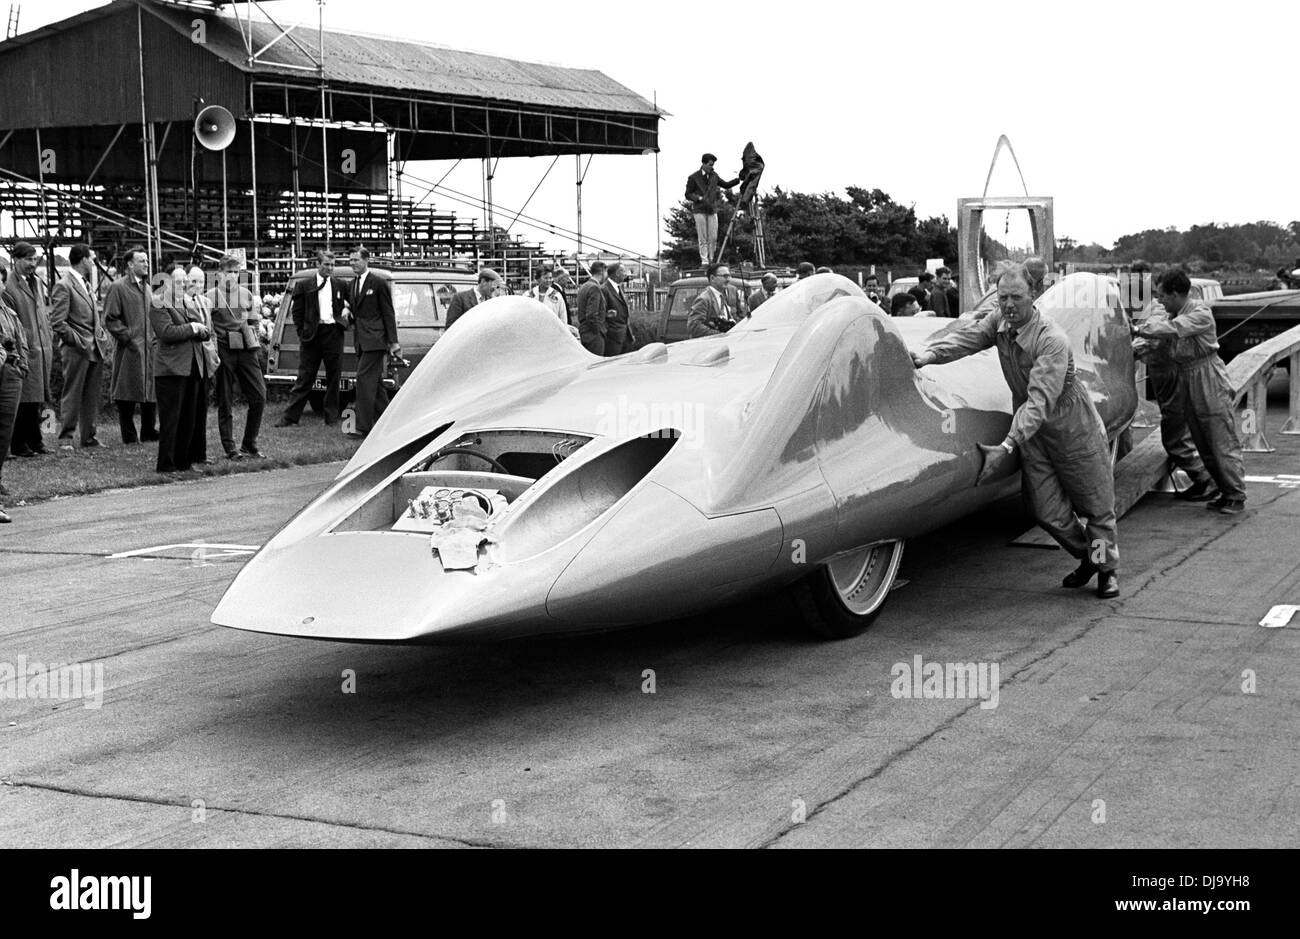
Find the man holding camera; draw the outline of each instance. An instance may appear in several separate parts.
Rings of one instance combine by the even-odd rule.
[[[690,339],[729,331],[737,322],[741,312],[727,302],[731,275],[727,265],[714,263],[707,267],[708,285],[696,298],[692,304],[688,315],[687,326]]]
[[[258,325],[261,319],[261,300],[239,282],[239,258],[228,255],[222,259],[216,286],[206,294],[216,337],[219,365],[216,376],[216,391],[219,433],[227,458],[237,461],[245,457],[266,458],[256,445],[266,401],[266,389],[260,361],[260,343]],[[233,435],[233,413],[234,385],[237,380],[248,406],[243,437],[240,446],[236,448]]]

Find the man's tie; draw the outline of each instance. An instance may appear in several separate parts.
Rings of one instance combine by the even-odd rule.
[[[1010,342],[1014,343],[1016,340],[1019,331],[1015,328],[1008,329],[1008,335]]]

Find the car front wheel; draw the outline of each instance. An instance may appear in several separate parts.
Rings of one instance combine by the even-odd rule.
[[[841,639],[857,635],[871,624],[881,611],[896,579],[904,548],[902,539],[871,545],[839,556],[790,586],[788,590],[804,624],[813,634],[826,639]]]

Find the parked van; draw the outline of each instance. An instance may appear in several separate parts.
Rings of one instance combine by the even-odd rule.
[[[402,356],[415,367],[445,330],[447,309],[455,293],[474,287],[477,282],[476,272],[464,269],[423,267],[387,270],[372,266],[369,273],[389,279]],[[299,340],[291,315],[292,294],[296,286],[317,276],[316,268],[294,273],[275,314],[266,379],[270,386],[291,387],[296,379],[299,362]],[[353,399],[357,364],[353,329],[346,330],[340,377],[341,405]],[[322,366],[309,401],[314,411],[323,411],[324,389]],[[350,266],[335,267],[334,275],[350,284],[356,276]],[[387,375],[383,382],[390,391],[396,390],[397,380]]]

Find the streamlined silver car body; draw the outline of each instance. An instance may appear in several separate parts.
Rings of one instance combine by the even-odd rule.
[[[905,539],[936,529],[1008,493],[1017,477],[976,488],[980,443],[998,443],[1010,424],[1011,398],[992,349],[936,370],[913,368],[908,352],[935,332],[963,325],[947,319],[888,317],[846,278],[827,273],[793,284],[728,333],[603,359],[589,354],[545,308],[526,298],[504,297],[482,303],[439,340],[339,476],[265,545],[236,577],[211,618],[216,625],[309,638],[385,642],[439,642],[609,628],[697,613],[767,589],[789,588],[814,629],[826,636],[850,635],[878,614],[892,585]],[[1114,287],[1086,273],[1068,278],[1041,298],[1039,307],[1067,327],[1078,367],[1112,433],[1126,425],[1136,404],[1128,330]]]

